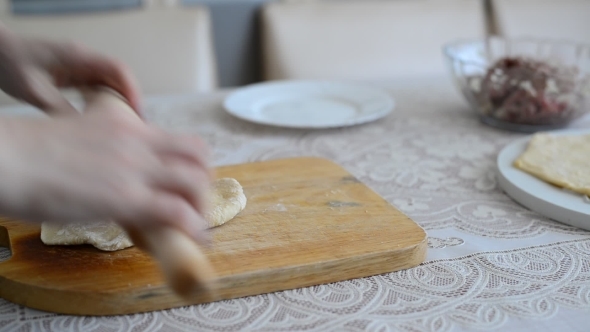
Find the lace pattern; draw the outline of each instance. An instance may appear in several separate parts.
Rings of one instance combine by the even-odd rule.
[[[16,306],[0,300],[0,326],[16,330],[25,326],[35,326],[43,330],[71,331],[76,330],[88,331],[101,328],[123,331],[132,326],[140,331],[184,331],[190,329],[201,329],[209,331],[233,331],[242,329],[264,331],[298,330],[315,331],[447,331],[458,325],[467,328],[500,328],[512,317],[544,318],[554,316],[560,306],[582,309],[590,313],[590,240],[579,240],[532,248],[498,252],[482,253],[456,259],[427,262],[413,269],[371,277],[214,303],[143,314],[97,318],[54,315]]]
[[[494,163],[497,154],[503,146],[521,135],[499,131],[480,124],[446,78],[387,85],[396,98],[397,108],[391,115],[381,121],[356,127],[318,131],[292,130],[260,126],[238,120],[226,114],[221,108],[222,94],[153,99],[146,103],[146,118],[172,131],[198,133],[213,147],[215,164],[219,165],[297,156],[320,156],[334,160],[421,225],[429,234],[430,260],[413,269],[371,277],[213,303],[142,314],[110,317],[79,317],[56,315],[22,307],[0,300],[0,330],[13,331],[181,331],[192,330],[215,331],[447,331],[463,329],[510,329],[515,319],[528,319],[531,324],[544,320],[549,327],[560,310],[575,310],[585,316],[590,309],[590,233],[549,220],[517,204],[501,192],[495,180]],[[578,126],[589,126],[589,120],[579,122]],[[577,326],[581,332],[588,326]]]

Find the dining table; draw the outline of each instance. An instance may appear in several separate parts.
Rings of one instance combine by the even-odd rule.
[[[172,309],[119,316],[77,316],[38,311],[0,299],[0,331],[311,331],[463,331],[486,330],[519,331],[588,331],[590,324],[590,232],[549,219],[520,205],[502,191],[497,181],[496,158],[504,146],[528,134],[500,130],[482,123],[447,75],[425,75],[364,83],[384,90],[396,100],[394,110],[383,118],[365,124],[329,129],[291,129],[251,123],[228,114],[223,107],[224,98],[236,90],[232,88],[203,93],[147,96],[144,101],[145,120],[171,132],[200,135],[211,148],[214,167],[292,157],[311,156],[326,158],[340,165],[423,228],[427,232],[428,248],[425,261],[412,268],[368,277]],[[35,116],[36,111],[27,105],[0,107],[0,116]],[[585,116],[571,124],[570,128],[590,129],[590,117]],[[5,248],[0,251],[2,261],[10,258],[10,251]]]

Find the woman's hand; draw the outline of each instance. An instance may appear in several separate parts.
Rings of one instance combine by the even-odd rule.
[[[43,119],[4,118],[0,123],[0,214],[31,221],[89,221],[101,219],[114,219],[128,229],[159,224],[169,224],[182,230],[197,240],[203,240],[205,224],[203,217],[210,178],[208,167],[208,152],[202,141],[195,137],[172,135],[135,119],[128,113],[95,110],[81,115]]]
[[[139,89],[131,72],[124,64],[114,59],[94,52],[79,45],[21,38],[13,34],[0,24],[0,89],[20,100],[31,104],[50,114],[69,114],[76,111],[60,92],[59,87],[81,87],[91,85],[100,85],[107,86],[115,90],[125,97],[138,113],[140,108],[140,96]]]

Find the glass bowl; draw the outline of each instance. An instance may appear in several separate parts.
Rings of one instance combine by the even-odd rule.
[[[502,129],[523,132],[534,132],[562,128],[589,111],[590,105],[590,45],[531,38],[510,39],[497,37],[473,41],[459,41],[446,44],[442,49],[456,85],[483,122]]]

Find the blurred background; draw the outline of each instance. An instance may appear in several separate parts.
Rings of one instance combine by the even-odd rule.
[[[371,80],[401,79],[405,76],[432,75],[447,71],[441,53],[442,45],[453,40],[482,38],[489,35],[530,36],[590,43],[590,0],[158,0],[2,0],[0,21],[19,34],[62,40],[74,40],[124,60],[134,70],[146,94],[197,92],[244,85],[265,80],[293,78]]]

